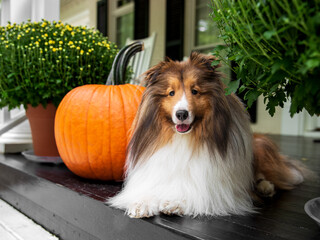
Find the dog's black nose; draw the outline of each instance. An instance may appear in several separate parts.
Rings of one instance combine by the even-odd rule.
[[[188,117],[188,111],[184,110],[178,110],[176,113],[176,117],[181,121],[183,121],[187,119]]]

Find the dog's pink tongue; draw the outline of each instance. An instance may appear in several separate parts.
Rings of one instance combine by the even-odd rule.
[[[178,124],[180,125],[176,125],[176,128],[178,132],[185,132],[189,130],[190,125],[186,124]]]

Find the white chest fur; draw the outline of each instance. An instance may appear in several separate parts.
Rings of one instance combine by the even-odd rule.
[[[109,203],[116,208],[124,209],[130,216],[137,217],[155,215],[161,212],[168,212],[169,207],[169,213],[181,213],[192,216],[203,215],[216,215],[243,214],[248,212],[252,212],[252,204],[248,192],[251,186],[252,176],[251,158],[230,153],[223,159],[217,154],[214,156],[210,155],[207,146],[199,146],[195,149],[192,148],[190,134],[186,135],[176,134],[170,143],[157,151],[150,157],[144,160],[129,171],[124,188],[117,196],[109,200]]]

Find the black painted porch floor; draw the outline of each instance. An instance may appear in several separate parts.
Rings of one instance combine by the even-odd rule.
[[[209,218],[194,218],[162,215],[148,219],[129,219],[122,211],[113,209],[103,204],[107,198],[114,195],[121,187],[121,183],[109,182],[98,182],[81,179],[70,172],[63,164],[59,165],[41,164],[30,162],[20,155],[8,154],[0,156],[0,197],[62,239],[192,239],[295,239],[299,240],[308,239],[320,239],[320,228],[304,211],[304,205],[308,200],[320,196],[320,180],[307,181],[297,188],[291,191],[278,193],[275,198],[260,209],[258,214],[243,217],[239,216]],[[283,153],[303,162],[320,176],[320,143],[314,143],[312,138],[280,136],[271,136],[279,146]]]

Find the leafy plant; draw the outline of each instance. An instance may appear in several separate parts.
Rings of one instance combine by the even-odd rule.
[[[237,80],[229,84],[227,92],[242,92],[246,90],[245,99],[250,107],[259,96],[263,95],[267,110],[273,116],[276,106],[283,106],[284,102],[291,100],[290,112],[291,116],[305,108],[310,115],[320,114],[320,10],[320,0],[307,1],[301,0],[280,0],[276,1],[270,0],[211,0],[212,18],[217,24],[220,31],[220,36],[226,44],[217,47],[213,53],[226,63],[233,60],[236,64],[233,68],[237,76]],[[227,51],[226,57],[222,57],[222,51]]]
[[[68,91],[78,86],[88,84],[105,84],[111,68],[115,56],[118,51],[116,45],[110,42],[98,31],[84,27],[74,26],[60,22],[51,22],[43,20],[40,22],[28,22],[20,24],[13,24],[9,23],[4,27],[0,27],[0,108],[7,106],[11,109],[19,106],[22,104],[26,107],[28,103],[34,106],[41,104],[44,106],[50,101],[57,106]]]

